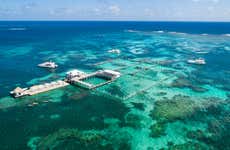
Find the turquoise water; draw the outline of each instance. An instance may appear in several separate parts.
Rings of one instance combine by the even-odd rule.
[[[34,149],[116,149],[129,150],[190,149],[230,149],[230,136],[229,132],[230,124],[230,109],[229,105],[230,95],[230,23],[206,23],[152,22],[0,22],[0,64],[1,68],[0,79],[0,149],[7,150],[15,149],[19,150]],[[109,84],[91,91],[71,86],[29,97],[14,99],[9,96],[9,91],[17,86],[26,87],[64,78],[66,72],[72,69],[79,69],[86,72],[93,72],[100,69],[111,69],[119,71],[123,76]],[[55,61],[59,67],[53,70],[38,68],[37,64],[49,60]],[[207,61],[207,65],[196,65],[188,64],[186,60],[201,57]],[[121,54],[107,53],[112,49],[121,49]],[[37,106],[31,107],[27,106],[34,102],[38,102]],[[100,80],[89,80],[94,83],[100,83]],[[25,30],[10,30],[13,28],[22,28]]]
[[[86,79],[85,78],[84,82],[89,83],[95,85],[96,85],[107,82],[107,80],[102,78],[97,77],[94,77]]]

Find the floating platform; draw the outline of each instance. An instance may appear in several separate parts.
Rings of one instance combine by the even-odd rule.
[[[35,85],[29,88],[22,88],[18,87],[9,93],[14,97],[17,98],[19,97],[36,95],[37,94],[50,91],[56,89],[67,86],[71,84],[76,85],[82,88],[90,89],[94,89],[98,87],[102,86],[111,82],[120,77],[120,73],[115,71],[109,70],[100,70],[96,72],[89,74],[86,73],[78,70],[74,70],[67,72],[65,80],[61,80],[55,81],[48,83],[37,85]],[[94,78],[94,77],[98,78],[102,78],[105,79],[105,82],[100,83],[96,84],[90,83],[86,81],[86,80],[90,78]]]
[[[46,62],[39,64],[38,63],[38,67],[46,68],[50,68],[53,69],[58,67],[59,66],[55,63],[51,61],[47,62]]]
[[[74,70],[67,73],[67,81],[71,84],[73,84],[79,86],[83,88],[90,89],[94,89],[101,86],[105,85],[111,82],[120,77],[121,74],[118,72],[110,70],[101,70],[90,74],[86,74],[82,72],[77,70]],[[96,85],[88,82],[86,80],[90,78],[101,78],[105,79],[105,82],[104,82],[97,84]]]
[[[187,61],[188,63],[192,64],[201,65],[205,65],[206,63],[206,62],[203,58],[200,58],[196,59],[191,59]]]

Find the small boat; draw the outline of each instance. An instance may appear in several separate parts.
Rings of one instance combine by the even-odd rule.
[[[40,103],[35,102],[31,103],[34,105],[38,105]]]
[[[187,61],[188,63],[193,64],[202,65],[206,64],[205,60],[201,58],[197,58],[199,59],[191,59]]]
[[[49,68],[53,68],[51,69],[56,68],[59,66],[54,62],[50,61],[49,62],[45,62],[37,65],[39,66],[37,67]]]
[[[49,102],[49,100],[45,100],[42,102],[47,103]]]
[[[113,50],[108,50],[109,54],[110,53],[120,54],[122,52],[118,49],[111,49]]]
[[[28,107],[33,107],[35,105],[31,104],[28,104]]]
[[[34,102],[30,104],[28,104],[28,107],[32,107],[39,104],[40,103]]]

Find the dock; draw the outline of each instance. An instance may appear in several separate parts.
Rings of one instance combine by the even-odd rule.
[[[120,77],[120,73],[115,71],[109,70],[101,70],[90,74],[86,74],[79,72],[77,73],[76,69],[75,71],[68,73],[72,75],[67,75],[67,78],[69,83],[74,84],[87,89],[94,89],[105,85],[110,83],[116,79],[116,78]],[[90,78],[95,78],[93,77],[97,78],[101,78],[106,79],[106,81],[95,85],[84,81]],[[76,75],[73,74],[76,73]]]
[[[26,96],[31,96],[45,92],[46,92],[60,88],[70,85],[70,84],[75,85],[79,87],[84,88],[91,90],[110,83],[119,77],[120,77],[120,73],[115,71],[109,70],[100,70],[93,73],[87,74],[87,73],[74,69],[76,70],[74,70],[67,72],[66,77],[64,80],[53,81],[53,82],[37,85],[32,86],[28,88],[22,88],[18,87],[9,93],[15,98]],[[104,80],[106,81],[95,85],[86,81],[85,80],[93,77],[106,79]]]
[[[30,96],[45,92],[57,89],[68,85],[70,84],[66,82],[61,80],[57,80],[59,81],[55,81],[48,83],[37,85],[32,86],[28,88],[22,88],[18,87],[14,90],[9,93],[14,97],[17,98],[17,97]]]
[[[48,91],[56,89],[67,86],[68,85],[70,84],[66,82],[61,80],[57,80],[59,81],[50,82],[52,83],[47,83],[39,85],[36,85],[31,87],[25,92],[29,93],[27,94],[31,96],[34,95]]]

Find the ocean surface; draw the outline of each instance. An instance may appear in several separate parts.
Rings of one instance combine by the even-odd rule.
[[[65,150],[85,149],[90,150],[162,150],[230,150],[230,23],[204,22],[75,22],[71,21],[61,22],[55,22],[0,21],[0,28],[0,150],[7,150]],[[94,90],[87,90],[74,86],[70,86],[33,96],[14,99],[8,93],[16,87],[27,87],[38,84],[64,79],[65,73],[73,69],[78,69],[89,73],[102,69],[109,69],[118,71],[123,75],[110,84],[98,88]],[[37,67],[38,64],[50,60],[55,62],[60,66],[55,69],[46,69]],[[201,58],[206,60],[206,65],[188,64],[187,60]],[[112,49],[120,49],[120,54],[108,53]],[[31,108],[30,106],[33,102],[39,103]]]

